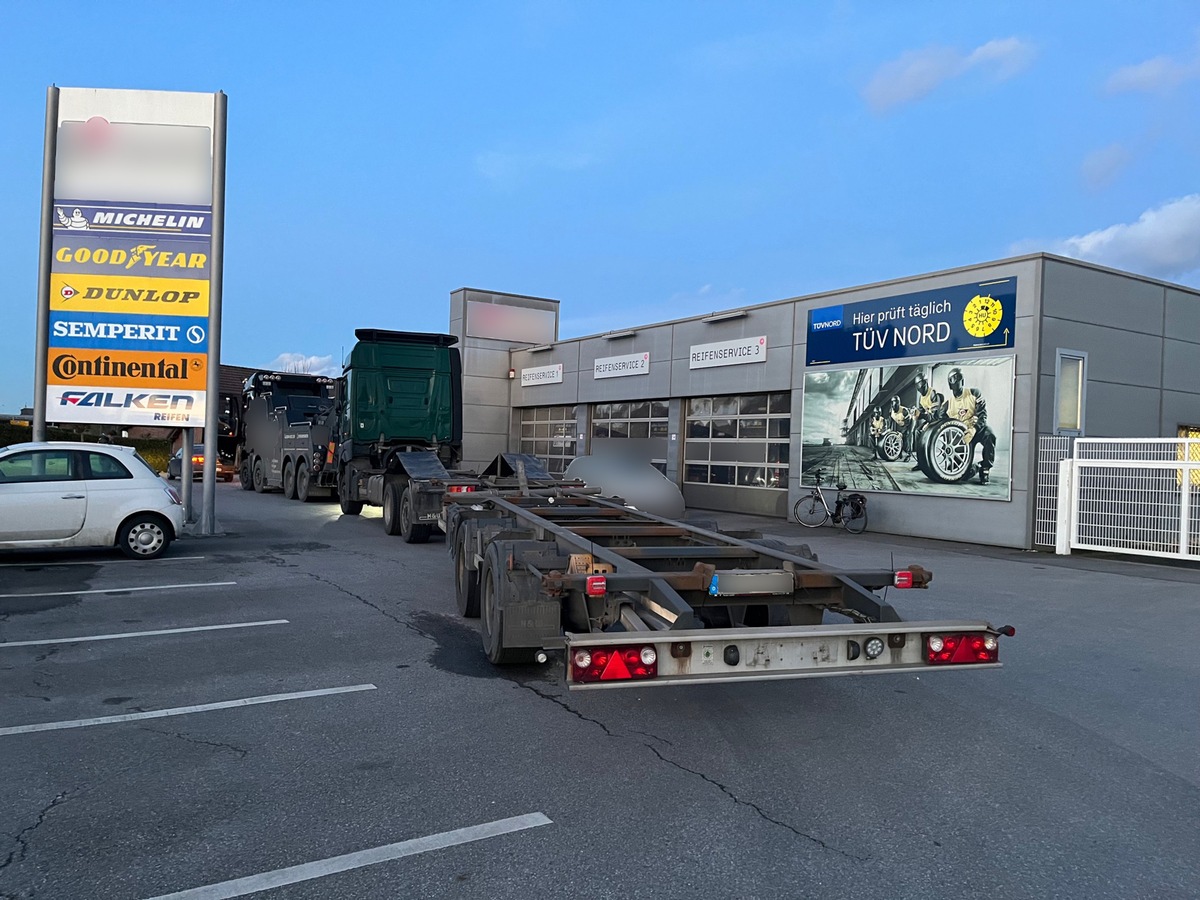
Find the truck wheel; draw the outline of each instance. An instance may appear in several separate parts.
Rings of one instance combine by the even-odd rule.
[[[456,551],[454,560],[456,599],[458,611],[465,618],[478,618],[480,614],[480,590],[479,571],[469,568],[468,555],[472,552],[465,540],[458,539],[467,537],[465,528],[459,527],[455,542]]]
[[[505,602],[509,588],[505,561],[497,543],[488,545],[480,575],[481,601],[481,633],[484,651],[489,661],[497,665],[519,664],[532,662],[535,651],[530,648],[506,648],[503,644],[503,619]]]
[[[405,486],[400,496],[399,505],[399,532],[406,543],[414,544],[428,542],[432,529],[432,525],[416,522],[410,486]]]
[[[296,499],[296,493],[295,470],[293,464],[290,460],[285,463],[283,474],[283,494],[286,499],[291,500]]]
[[[345,515],[356,516],[361,513],[363,506],[363,501],[353,501],[349,499],[349,486],[347,482],[347,474],[345,469],[339,474],[338,485],[338,493],[341,512]]]
[[[239,479],[242,489],[248,491],[253,490],[253,480],[249,462],[248,460],[242,462],[238,470]]]
[[[265,472],[262,459],[261,457],[257,457],[253,460],[252,477],[253,488],[255,492],[262,493],[266,491],[265,480]]]
[[[310,498],[311,477],[307,464],[301,464],[297,466],[295,478],[295,496],[298,501],[303,502],[308,502]]]
[[[401,533],[401,518],[399,494],[394,484],[388,483],[384,488],[382,503],[382,516],[385,533],[393,536]]]

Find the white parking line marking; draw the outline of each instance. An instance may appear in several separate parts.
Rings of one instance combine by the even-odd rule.
[[[5,727],[0,729],[0,736],[67,729],[140,720],[177,716],[187,714],[240,707],[377,689],[372,683],[351,686],[253,697],[215,703],[94,718]]]
[[[55,561],[14,563],[0,563],[0,567],[43,568],[78,565],[108,565],[120,563],[126,563],[143,565],[150,563],[200,560],[205,559],[205,556],[165,556],[156,560],[116,559],[110,559],[89,561],[83,560],[56,562]]]
[[[388,861],[551,824],[552,820],[539,812],[524,815],[432,835],[219,883],[155,897],[150,900],[225,900]]]
[[[267,620],[252,622],[190,627],[122,633],[23,641],[0,642],[0,649],[15,647],[22,647],[122,639],[129,638],[166,635],[276,625],[289,624],[289,620]]]
[[[28,598],[83,595],[90,594],[104,594],[146,591],[225,586],[234,586],[236,582],[224,582],[194,583],[133,587],[128,587],[75,591],[0,594],[0,599],[9,598]]]

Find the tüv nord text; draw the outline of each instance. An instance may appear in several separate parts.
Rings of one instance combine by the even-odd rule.
[[[855,351],[866,351],[891,347],[907,347],[948,341],[951,336],[951,325],[946,322],[926,323],[908,325],[889,328],[876,328],[853,333]]]

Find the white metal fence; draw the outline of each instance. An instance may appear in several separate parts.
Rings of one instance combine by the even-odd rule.
[[[1038,436],[1035,502],[1034,545],[1055,548],[1058,516],[1059,469],[1061,461],[1071,455],[1071,445],[1074,438],[1069,436],[1043,434]]]
[[[1200,439],[1176,438],[1140,439],[1079,438],[1074,442],[1073,455],[1060,462],[1056,551],[1068,554],[1072,548],[1200,560]]]

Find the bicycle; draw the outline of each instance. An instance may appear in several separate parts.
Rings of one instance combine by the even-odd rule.
[[[849,533],[859,534],[865,531],[867,524],[866,497],[859,493],[842,494],[846,491],[847,485],[841,482],[837,483],[838,492],[833,509],[829,504],[822,489],[823,471],[819,469],[814,472],[816,484],[809,492],[798,499],[793,508],[793,515],[797,522],[806,527],[815,528],[832,521],[836,525],[840,524]]]

